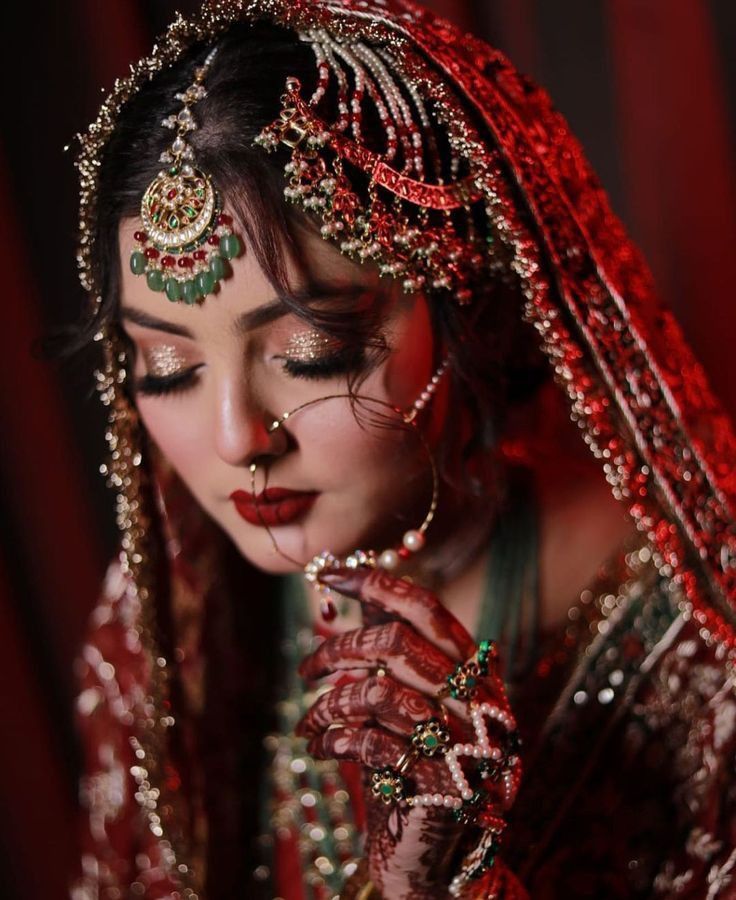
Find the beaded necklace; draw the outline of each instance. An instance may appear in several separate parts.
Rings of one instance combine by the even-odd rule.
[[[306,751],[306,739],[294,736],[294,728],[300,718],[329,686],[306,692],[297,670],[301,660],[316,649],[322,638],[314,634],[310,619],[305,585],[301,576],[291,575],[281,579],[279,594],[282,629],[280,645],[283,677],[277,710],[277,730],[265,738],[265,747],[271,757],[268,775],[263,781],[261,835],[259,842],[265,858],[271,857],[271,861],[258,867],[254,874],[259,882],[273,881],[273,849],[275,840],[294,842],[300,860],[305,899],[320,900],[337,898],[345,882],[355,870],[362,853],[362,838],[353,818],[348,792],[336,760],[314,760]]]

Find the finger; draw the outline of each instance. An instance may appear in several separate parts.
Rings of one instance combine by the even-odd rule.
[[[394,767],[407,748],[407,741],[378,728],[353,729],[340,727],[330,729],[309,741],[307,748],[310,755],[317,759],[334,759],[358,762],[371,768]],[[419,758],[406,777],[410,785],[409,793],[448,793],[456,796],[457,792],[447,767],[441,759],[423,759]]]
[[[476,646],[471,636],[460,622],[444,606],[435,594],[419,585],[394,576],[383,569],[345,569],[322,572],[318,580],[346,596],[353,596],[374,611],[395,617],[412,625],[417,632],[428,641],[434,644],[454,661],[461,662],[467,659],[475,652]]]
[[[410,625],[400,621],[393,621],[384,625],[364,627],[340,634],[326,640],[299,665],[299,672],[304,679],[321,678],[338,670],[364,669],[379,666],[388,667],[395,680],[433,698],[448,673],[454,669],[454,663],[442,651],[422,638]]]
[[[405,736],[411,734],[415,724],[437,715],[437,706],[420,693],[400,684],[390,677],[371,677],[364,680],[333,689],[320,696],[297,725],[295,731],[298,736],[313,737],[336,722],[359,727],[370,721],[374,721],[392,733]]]
[[[359,762],[370,767],[381,767],[395,764],[406,749],[406,740],[378,728],[369,728],[333,727],[309,740],[307,748],[310,755],[318,759],[335,759]]]

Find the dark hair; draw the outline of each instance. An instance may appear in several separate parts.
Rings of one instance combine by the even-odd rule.
[[[263,272],[294,313],[316,328],[367,351],[367,364],[350,383],[350,390],[388,351],[379,329],[386,310],[387,297],[364,309],[315,307],[290,294],[286,275],[289,256],[311,278],[307,256],[301,251],[304,233],[316,225],[306,214],[286,202],[283,195],[285,150],[269,155],[253,143],[256,136],[277,115],[287,76],[298,76],[307,96],[316,83],[316,68],[311,48],[292,32],[269,23],[233,24],[218,42],[218,51],[206,79],[207,95],[195,108],[198,127],[190,139],[199,167],[208,172],[233,209]],[[547,371],[532,348],[531,330],[521,322],[521,294],[501,280],[469,307],[459,307],[445,296],[428,295],[433,327],[438,346],[444,346],[453,357],[452,378],[453,400],[439,462],[444,478],[468,490],[468,484],[453,477],[459,459],[467,459],[493,446],[509,405],[526,398],[538,387]],[[141,197],[160,165],[159,158],[170,142],[172,134],[160,122],[175,109],[174,95],[193,82],[195,68],[201,65],[212,46],[199,45],[191,48],[176,65],[158,75],[127,104],[102,157],[99,178],[99,207],[92,264],[103,296],[98,316],[85,332],[88,340],[101,324],[116,320],[121,275],[118,242],[120,220],[138,215]],[[469,408],[474,426],[458,446],[458,410]],[[381,124],[371,120],[363,126],[366,141]]]

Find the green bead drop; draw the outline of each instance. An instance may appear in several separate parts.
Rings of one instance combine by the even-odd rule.
[[[192,305],[197,301],[199,294],[195,280],[186,280],[182,287],[182,295],[185,303]]]
[[[229,234],[222,237],[220,241],[220,249],[222,256],[229,260],[233,259],[238,256],[241,251],[241,245],[237,236],[233,234]]]
[[[215,279],[213,274],[209,271],[202,271],[196,277],[196,281],[197,287],[200,293],[205,296],[213,292],[215,285]]]
[[[180,283],[174,278],[168,278],[165,287],[167,297],[172,302],[180,300],[182,295],[182,289]]]
[[[131,254],[130,261],[130,268],[134,275],[141,275],[145,272],[147,261],[143,252],[139,251],[135,251]]]
[[[215,279],[219,280],[225,277],[226,271],[226,263],[222,256],[214,255],[210,259],[210,270]]]
[[[158,269],[151,269],[146,273],[147,283],[149,288],[154,291],[164,291],[165,281],[163,273]]]

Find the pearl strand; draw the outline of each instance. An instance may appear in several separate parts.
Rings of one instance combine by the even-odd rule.
[[[405,421],[410,421],[428,405],[437,389],[438,385],[442,378],[450,363],[449,357],[446,357],[436,371],[425,388],[414,402],[405,417]]]
[[[471,705],[471,720],[475,733],[476,743],[457,743],[444,754],[444,760],[459,795],[435,793],[426,793],[407,797],[406,801],[409,806],[436,806],[458,811],[475,797],[476,792],[470,787],[458,758],[464,756],[479,760],[489,758],[499,763],[503,758],[503,752],[500,746],[492,745],[488,735],[486,718],[496,720],[509,735],[516,731],[516,722],[512,715],[494,704],[486,702],[479,705]],[[517,756],[510,756],[508,762],[509,766],[502,776],[504,808],[508,808],[512,802],[520,783],[519,761]]]

